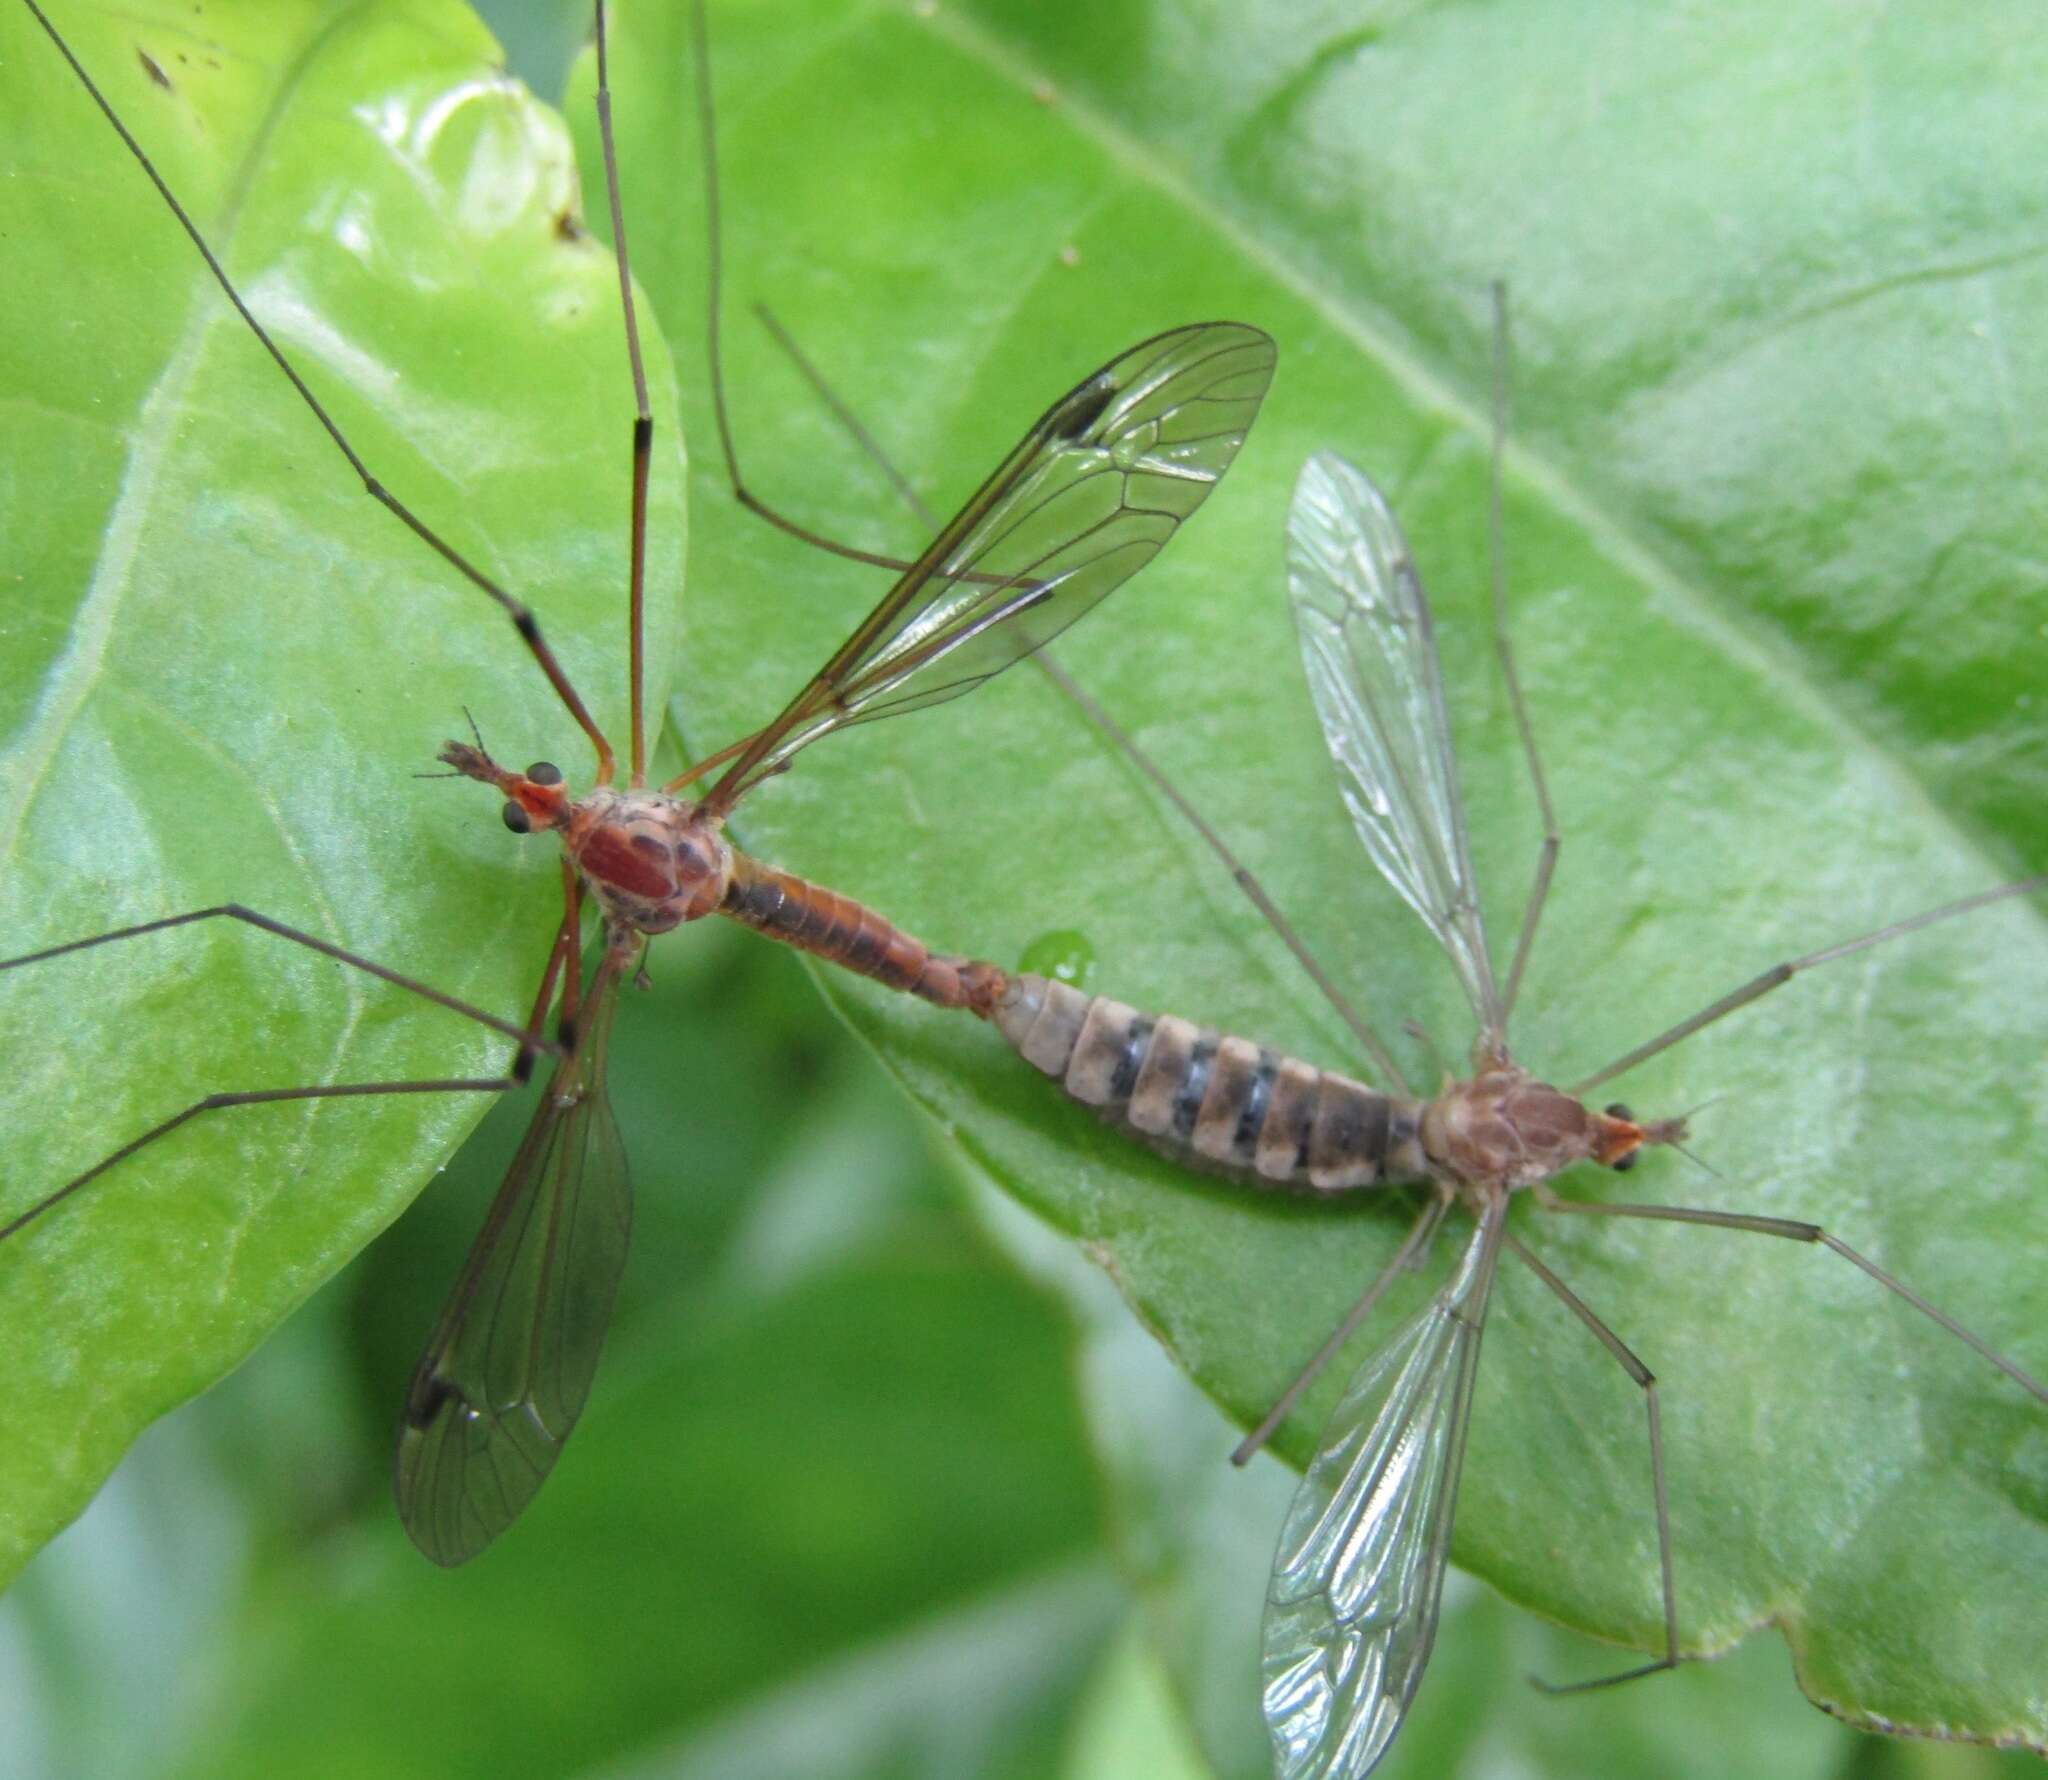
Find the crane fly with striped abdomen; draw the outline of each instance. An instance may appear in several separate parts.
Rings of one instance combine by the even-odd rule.
[[[630,1213],[625,1154],[603,1090],[613,1008],[649,937],[714,912],[940,1006],[989,1011],[992,980],[983,966],[937,954],[861,905],[745,856],[722,833],[733,808],[810,744],[839,728],[955,699],[1039,647],[1149,561],[1230,465],[1272,377],[1274,346],[1260,331],[1227,321],[1169,330],[1121,353],[1056,401],[775,720],[663,786],[649,785],[642,701],[645,570],[653,416],[636,333],[616,179],[607,178],[636,409],[630,437],[628,742],[623,763],[526,605],[377,479],[220,261],[36,0],[24,4],[169,206],[227,301],[368,491],[450,567],[500,607],[595,756],[594,785],[579,797],[550,762],[513,770],[493,760],[480,736],[448,743],[440,756],[453,773],[491,785],[516,833],[555,832],[562,846],[563,910],[527,1020],[499,1017],[271,915],[230,902],[170,914],[6,960],[10,970],[202,922],[239,922],[460,1013],[516,1041],[516,1063],[500,1074],[218,1090],[129,1137],[11,1214],[0,1237],[18,1243],[43,1216],[195,1120],[245,1106],[401,1095],[492,1095],[514,1085],[540,1053],[554,1054],[552,1076],[410,1384],[397,1445],[397,1495],[406,1525],[423,1552],[443,1564],[471,1557],[516,1517],[550,1470],[586,1399],[624,1257]],[[602,5],[597,10],[599,115],[608,175],[612,153]],[[581,950],[585,913],[595,913],[603,942],[586,980]]]
[[[1818,1245],[1844,1258],[2048,1405],[2048,1386],[1819,1224],[1776,1215],[1566,1197],[1550,1181],[1583,1161],[1626,1172],[1647,1148],[1684,1142],[1684,1118],[1640,1119],[1622,1104],[1589,1105],[1593,1090],[1810,969],[2048,882],[2039,876],[1956,901],[1778,965],[1563,1091],[1541,1081],[1511,1056],[1507,1025],[1556,857],[1557,831],[1510,654],[1502,662],[1546,821],[1546,841],[1509,975],[1496,977],[1480,912],[1428,604],[1394,514],[1360,471],[1326,453],[1304,466],[1289,516],[1289,584],[1310,686],[1354,827],[1379,872],[1429,928],[1455,969],[1477,1024],[1470,1075],[1429,1096],[1375,1088],[1238,1038],[1029,975],[1005,980],[995,1021],[1020,1052],[1073,1096],[1163,1148],[1267,1186],[1330,1196],[1422,1184],[1431,1194],[1394,1257],[1235,1455],[1241,1463],[1264,1443],[1397,1277],[1421,1262],[1450,1207],[1464,1204],[1476,1226],[1447,1282],[1361,1365],[1330,1415],[1281,1532],[1265,1619],[1265,1713],[1281,1780],[1360,1780],[1391,1744],[1420,1682],[1433,1640],[1482,1333],[1502,1248],[1524,1262],[1598,1339],[1643,1394],[1660,1564],[1664,1649],[1657,1659],[1586,1687],[1672,1669],[1682,1660],[1657,1380],[1630,1348],[1507,1226],[1510,1199],[1525,1190],[1547,1211],[1714,1226]]]

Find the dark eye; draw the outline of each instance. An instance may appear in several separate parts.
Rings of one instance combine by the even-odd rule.
[[[501,812],[505,826],[514,833],[524,835],[531,832],[530,818],[522,805],[515,801],[507,801]]]
[[[528,767],[525,775],[529,781],[542,786],[553,786],[562,782],[563,775],[560,769],[551,762],[538,761]]]
[[[1625,1103],[1616,1102],[1608,1105],[1605,1109],[1606,1116],[1634,1123],[1633,1115]]]
[[[1640,1154],[1640,1149],[1630,1151],[1612,1164],[1613,1172],[1627,1172],[1635,1166]]]

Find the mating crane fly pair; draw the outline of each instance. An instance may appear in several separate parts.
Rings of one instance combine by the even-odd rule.
[[[201,920],[237,919],[439,1002],[519,1039],[518,1061],[504,1077],[326,1084],[215,1093],[116,1147],[0,1226],[0,1242],[199,1114],[295,1099],[505,1091],[524,1075],[534,1052],[555,1054],[554,1073],[416,1369],[401,1420],[395,1468],[400,1515],[423,1552],[444,1565],[466,1561],[509,1525],[546,1479],[587,1398],[625,1256],[631,1209],[625,1152],[604,1092],[614,999],[650,936],[715,912],[936,1005],[989,1013],[999,971],[937,954],[857,902],[745,857],[721,832],[735,806],[809,744],[849,725],[944,702],[971,690],[1049,640],[1153,558],[1232,463],[1271,381],[1276,349],[1259,329],[1226,322],[1176,328],[1120,353],[1053,404],[786,708],[765,727],[658,788],[647,786],[640,669],[646,490],[652,430],[635,330],[627,329],[640,410],[633,434],[630,630],[631,771],[620,788],[614,751],[526,608],[373,480],[231,282],[168,188],[156,183],[230,300],[374,494],[462,574],[498,603],[597,755],[596,787],[574,798],[552,762],[507,770],[475,742],[450,741],[440,757],[455,772],[494,787],[515,832],[555,831],[562,840],[564,907],[528,1023],[511,1023],[240,904],[184,912],[5,961],[10,970]],[[24,1],[151,178],[156,172],[35,0]],[[585,901],[598,912],[604,945],[587,983],[581,970]],[[681,796],[683,786],[724,766],[701,800]],[[614,238],[626,287],[624,233],[614,183]],[[611,157],[599,8],[600,112]]]
[[[1602,1340],[1644,1391],[1657,1513],[1666,1650],[1641,1673],[1679,1660],[1676,1601],[1657,1400],[1649,1370],[1505,1226],[1511,1194],[1527,1189],[1553,1210],[1717,1225],[1829,1246],[2048,1401],[2034,1379],[1827,1231],[1782,1217],[1562,1199],[1547,1183],[1580,1160],[1627,1168],[1643,1147],[1681,1140],[1684,1124],[1586,1104],[1590,1090],[1811,967],[2039,883],[2037,879],[1941,908],[1778,967],[1564,1092],[1533,1078],[1508,1051],[1508,1022],[1543,904],[1557,832],[1503,632],[1502,661],[1550,835],[1506,983],[1497,981],[1480,916],[1428,607],[1393,516],[1367,480],[1335,457],[1310,461],[1289,514],[1289,582],[1313,695],[1361,842],[1450,956],[1478,1023],[1473,1076],[1426,1100],[1409,1091],[1383,1042],[1363,1034],[1386,1086],[1376,1088],[1240,1038],[972,959],[937,955],[869,909],[744,856],[721,832],[740,799],[832,730],[956,697],[1035,650],[1150,560],[1231,464],[1274,372],[1274,345],[1257,329],[1225,322],[1178,329],[1130,348],[1053,405],[798,696],[767,726],[658,788],[646,784],[640,633],[651,424],[627,305],[639,415],[634,433],[629,770],[621,786],[612,749],[525,607],[377,484],[235,290],[168,189],[157,183],[222,287],[374,495],[507,614],[597,757],[596,786],[579,798],[548,762],[513,771],[475,741],[448,743],[443,762],[496,791],[516,832],[556,832],[563,850],[563,911],[528,1021],[508,1021],[239,904],[189,911],[6,961],[8,969],[206,919],[240,920],[466,1014],[517,1041],[517,1064],[502,1077],[313,1085],[216,1093],[116,1147],[0,1226],[2,1240],[200,1113],[297,1098],[500,1092],[548,1053],[554,1074],[415,1373],[398,1436],[397,1493],[411,1535],[437,1562],[461,1562],[509,1525],[547,1475],[586,1398],[623,1260],[630,1212],[624,1151],[603,1090],[612,1009],[649,936],[716,911],[940,1007],[982,1016],[1070,1094],[1150,1141],[1254,1182],[1324,1195],[1423,1184],[1428,1200],[1391,1264],[1242,1450],[1256,1448],[1400,1271],[1420,1259],[1455,1202],[1475,1213],[1475,1230],[1446,1285],[1359,1372],[1339,1404],[1286,1522],[1268,1611],[1265,1708],[1284,1775],[1362,1775],[1389,1743],[1418,1684],[1432,1639],[1484,1315],[1502,1247],[1526,1262]],[[35,1],[24,0],[118,131],[123,127]],[[586,982],[580,941],[587,904],[597,911],[604,944]],[[624,282],[625,238],[613,181],[613,232]]]

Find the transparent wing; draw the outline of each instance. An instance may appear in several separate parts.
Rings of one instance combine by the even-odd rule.
[[[1429,605],[1396,518],[1368,477],[1334,453],[1310,457],[1298,478],[1288,518],[1288,585],[1310,688],[1355,828],[1379,871],[1430,928],[1453,962],[1484,1035],[1499,1037],[1502,1020],[1474,879]]]
[[[951,700],[1046,643],[1150,560],[1202,502],[1235,458],[1271,381],[1277,349],[1265,333],[1238,323],[1211,323],[1172,330],[1121,353],[1052,406],[793,702],[749,744],[708,795],[707,804],[722,811],[797,751],[835,728]]]
[[[518,1517],[549,1474],[587,1399],[625,1259],[632,1216],[627,1162],[604,1084],[617,978],[608,966],[593,984],[588,1028],[576,1053],[558,1065],[413,1375],[398,1438],[394,1479],[400,1515],[419,1550],[439,1565],[470,1560]]]
[[[1490,1204],[1447,1286],[1359,1370],[1334,1413],[1288,1512],[1275,1560],[1263,1625],[1263,1709],[1274,1750],[1276,1780],[1355,1780],[1369,1772],[1395,1737],[1421,1678],[1434,1638],[1483,1320],[1506,1210],[1503,1199]]]

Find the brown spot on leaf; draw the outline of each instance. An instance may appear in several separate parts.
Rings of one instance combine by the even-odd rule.
[[[149,53],[138,46],[137,54],[144,70],[151,80],[160,87],[167,90],[172,89],[172,82],[162,67]]]

